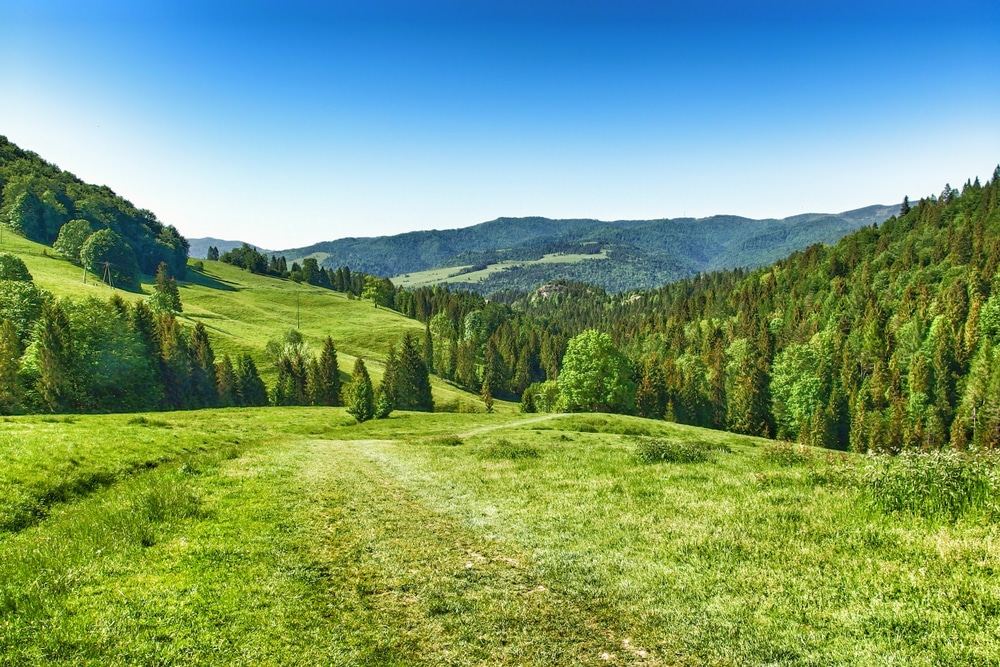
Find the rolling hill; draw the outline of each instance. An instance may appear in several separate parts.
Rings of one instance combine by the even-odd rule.
[[[264,348],[269,340],[280,338],[287,330],[298,327],[310,349],[317,352],[328,334],[337,345],[341,377],[345,382],[356,357],[364,357],[374,380],[382,378],[382,363],[390,344],[396,343],[406,330],[422,336],[423,325],[392,310],[373,307],[370,301],[355,300],[342,293],[292,281],[256,275],[220,262],[192,260],[186,279],[178,283],[184,309],[179,318],[187,327],[201,321],[207,329],[213,347],[218,355],[248,353],[253,357],[269,387],[273,381],[274,368],[265,357]],[[3,235],[0,252],[15,254],[24,261],[37,285],[59,297],[108,299],[112,292],[108,286],[91,276],[85,285],[78,266],[60,257],[46,246],[9,233]],[[432,388],[436,403],[446,410],[473,405],[477,398],[432,375]],[[152,280],[147,275],[137,291],[116,290],[127,301],[144,298],[152,291]],[[513,406],[497,401],[500,410],[514,410]]]

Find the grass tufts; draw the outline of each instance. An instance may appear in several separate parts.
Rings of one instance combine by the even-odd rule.
[[[762,449],[762,456],[763,460],[780,466],[787,467],[802,465],[810,462],[812,458],[812,453],[807,447],[787,442],[771,442],[765,444]]]
[[[535,459],[540,457],[540,452],[536,447],[523,443],[515,443],[503,438],[501,438],[489,444],[481,453],[481,457],[485,459],[498,460],[512,460]]]
[[[909,514],[953,523],[966,514],[980,515],[991,521],[1000,520],[1000,453],[989,451],[960,452],[953,450],[904,452],[895,456],[883,455],[871,455],[860,478],[863,493],[870,508],[889,514]]]
[[[425,440],[423,442],[431,445],[453,447],[463,445],[462,437],[452,434],[451,435],[447,435],[432,437]]]
[[[697,463],[711,461],[710,452],[717,450],[728,451],[728,448],[723,448],[700,441],[690,440],[683,440],[661,437],[633,437],[636,444],[634,453],[637,460],[645,464],[662,463]]]
[[[137,416],[129,419],[125,424],[154,428],[171,428],[171,425],[164,421],[160,420],[150,419],[144,416]]]

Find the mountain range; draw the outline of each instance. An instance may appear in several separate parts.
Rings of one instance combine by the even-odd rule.
[[[527,290],[558,278],[589,282],[613,292],[650,288],[707,271],[765,265],[816,243],[831,244],[860,227],[881,223],[899,211],[898,206],[875,205],[836,214],[808,213],[780,219],[756,219],[727,215],[697,218],[603,221],[594,219],[502,218],[459,229],[418,231],[389,236],[344,238],[276,252],[291,262],[313,257],[329,269],[344,266],[367,273],[394,278],[394,282],[412,286],[442,282],[487,294],[502,290]],[[192,257],[202,256],[209,244],[224,250],[240,243],[209,239],[191,239]]]

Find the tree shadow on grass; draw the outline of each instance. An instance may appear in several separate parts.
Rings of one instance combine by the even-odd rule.
[[[187,270],[184,283],[202,286],[207,288],[225,291],[237,291],[237,288],[233,286],[235,284],[208,275],[189,266]]]

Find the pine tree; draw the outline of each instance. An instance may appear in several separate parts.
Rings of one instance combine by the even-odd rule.
[[[41,316],[36,325],[33,345],[36,347],[36,361],[38,369],[38,375],[35,386],[42,400],[44,407],[51,412],[67,411],[71,407],[74,391],[73,362],[74,358],[73,344],[69,321],[65,310],[60,302],[52,302],[44,305]]]
[[[158,337],[160,344],[160,359],[164,390],[164,404],[167,409],[180,409],[192,406],[191,380],[192,376],[192,363],[187,338],[179,324],[171,314],[161,315],[159,322]]]
[[[395,391],[394,402],[395,407],[402,410],[433,411],[433,402],[428,371],[417,348],[410,332],[406,332],[403,337],[399,351],[398,370],[395,374],[392,385],[386,383],[387,390],[391,385]]]
[[[646,418],[655,419],[662,419],[666,408],[666,388],[663,374],[655,360],[649,360],[643,368],[643,374],[636,391],[636,407],[639,415]]]
[[[423,349],[423,361],[428,373],[434,373],[434,357],[433,338],[431,334],[429,323],[425,327],[425,331]]]
[[[487,413],[492,414],[494,410],[494,400],[492,384],[489,378],[483,381],[481,386],[480,397],[484,404]]]
[[[387,419],[391,414],[394,408],[383,382],[375,392],[373,413],[374,419]]]
[[[12,321],[4,320],[0,325],[0,414],[12,414],[20,410],[23,398],[23,391],[18,375],[20,364],[20,359],[22,352],[16,329]]]
[[[535,413],[537,409],[535,402],[534,395],[530,387],[525,388],[521,396],[520,407],[520,412],[527,414]]]
[[[267,405],[268,399],[266,387],[259,375],[256,365],[250,355],[244,353],[237,360],[235,369],[236,385],[236,404],[240,406],[253,407]]]
[[[178,313],[183,311],[179,292],[175,279],[170,275],[169,267],[165,262],[161,262],[158,267],[155,279],[154,292],[149,299],[154,310],[165,313]]]
[[[318,360],[312,366],[312,371],[310,375],[310,397],[313,405],[332,406],[337,406],[341,404],[340,393],[341,387],[336,349],[331,337],[327,336]]]
[[[492,337],[487,342],[484,354],[481,382],[482,385],[488,385],[489,389],[491,400],[504,385],[504,368],[503,361],[496,344]],[[486,395],[482,391],[480,395]]]
[[[217,399],[218,406],[226,407],[230,407],[236,404],[237,388],[237,379],[232,361],[226,353],[216,365]]]
[[[399,408],[398,396],[400,369],[399,359],[394,344],[390,343],[385,363],[381,386],[386,397],[393,409]]]
[[[374,399],[371,380],[363,360],[359,357],[355,363],[352,375],[352,380],[349,390],[349,398],[347,410],[359,423],[371,419],[374,415]]]
[[[209,341],[206,329],[203,323],[199,321],[192,332],[190,339],[191,373],[191,395],[190,404],[198,407],[212,407],[217,404],[218,392],[214,352]]]

